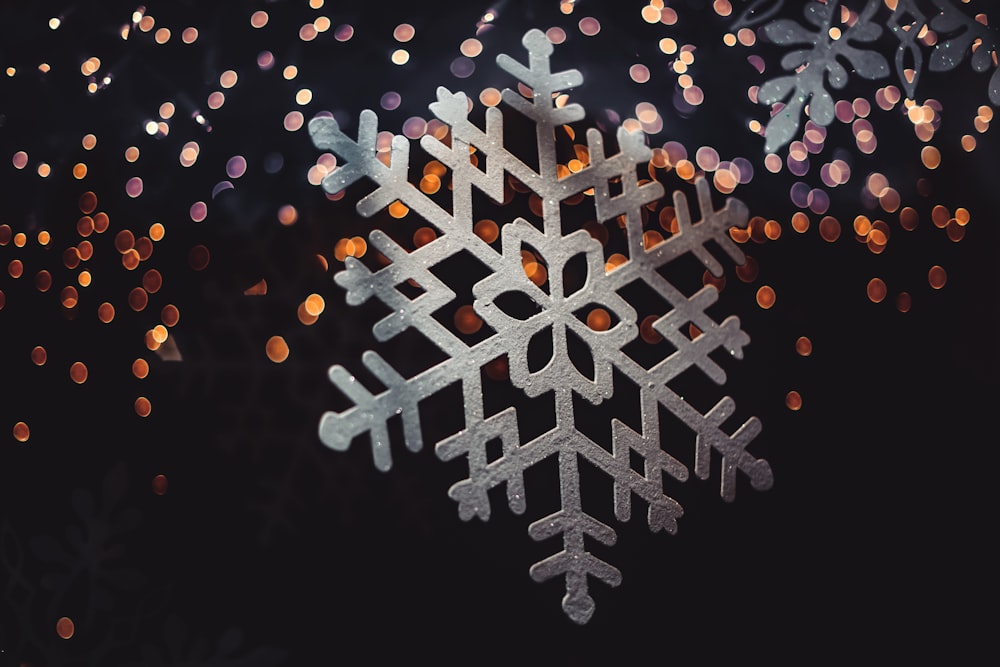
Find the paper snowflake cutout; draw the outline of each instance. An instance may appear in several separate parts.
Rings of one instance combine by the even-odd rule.
[[[874,42],[882,33],[882,28],[871,20],[879,4],[869,2],[855,23],[840,33],[833,32],[835,19],[839,16],[837,0],[827,3],[811,2],[804,7],[805,20],[814,27],[814,32],[789,19],[778,19],[766,25],[763,30],[769,39],[780,46],[804,45],[812,48],[792,50],[782,58],[781,64],[784,69],[795,73],[771,79],[758,90],[758,102],[770,105],[785,101],[784,107],[774,115],[767,125],[765,151],[771,154],[790,141],[798,129],[801,113],[808,102],[810,117],[819,125],[828,126],[835,117],[834,100],[826,88],[826,82],[834,89],[843,89],[849,81],[848,71],[838,59],[843,59],[851,65],[855,74],[867,79],[879,79],[888,75],[889,67],[885,58],[875,50],[860,49],[854,45]]]
[[[524,471],[550,456],[558,459],[562,509],[531,524],[528,533],[536,540],[562,536],[563,549],[532,566],[529,573],[536,581],[565,576],[564,612],[574,621],[585,624],[595,609],[588,591],[588,576],[614,586],[622,580],[619,570],[587,551],[585,536],[610,546],[617,538],[613,529],[582,510],[579,465],[581,458],[613,478],[615,518],[629,520],[633,494],[648,504],[648,524],[653,531],[675,532],[683,508],[664,492],[664,474],[677,481],[687,480],[688,468],[661,447],[659,405],[694,431],[695,475],[708,478],[712,449],[722,456],[721,496],[733,500],[737,470],[745,472],[754,489],[768,489],[773,481],[769,463],[748,453],[747,446],[762,429],[753,417],[731,434],[721,429],[736,407],[726,396],[704,415],[669,387],[670,381],[693,366],[720,385],[726,374],[708,355],[720,348],[739,359],[749,339],[734,316],[716,323],[704,310],[718,300],[718,291],[709,284],[688,298],[657,271],[688,252],[718,276],[723,268],[704,246],[711,240],[739,264],[746,259],[727,234],[730,227],[746,227],[748,214],[744,204],[731,198],[721,210],[714,210],[706,180],[695,182],[702,219],[693,223],[684,193],[673,193],[679,232],[653,247],[644,248],[641,208],[664,195],[660,182],[639,183],[636,167],[652,155],[641,133],[617,132],[618,153],[608,156],[601,133],[591,128],[587,134],[590,162],[584,169],[559,177],[554,129],[585,117],[581,105],[555,106],[553,94],[583,83],[579,71],[551,72],[549,58],[554,48],[542,32],[533,29],[522,38],[529,55],[528,67],[503,54],[496,62],[531,89],[530,101],[508,88],[501,99],[536,125],[537,172],[504,148],[503,111],[487,108],[484,131],[470,121],[466,95],[439,88],[431,112],[451,128],[449,145],[429,135],[421,138],[422,149],[451,169],[453,206],[447,211],[408,182],[409,142],[395,135],[388,164],[377,158],[377,115],[369,109],[361,113],[357,142],[346,136],[332,117],[315,117],[308,126],[316,148],[336,152],[343,165],[323,179],[324,190],[335,194],[365,175],[378,186],[357,204],[358,212],[368,217],[398,200],[440,230],[437,238],[409,253],[378,229],[370,233],[371,244],[391,262],[373,272],[356,258],[346,257],[346,269],[334,276],[352,306],[376,297],[392,311],[372,327],[376,340],[386,341],[413,327],[448,355],[448,360],[406,379],[375,351],[365,352],[361,361],[387,388],[374,395],[341,365],[330,368],[329,379],[354,403],[354,408],[322,415],[319,438],[334,450],[346,450],[356,436],[369,433],[375,467],[388,471],[392,463],[387,421],[400,415],[407,449],[418,452],[424,445],[417,404],[446,387],[460,383],[464,400],[464,429],[436,443],[435,452],[444,461],[466,456],[469,476],[449,489],[462,519],[490,518],[489,490],[505,484],[509,508],[519,514],[526,510]],[[496,333],[471,346],[432,316],[456,294],[429,269],[467,250],[491,272],[473,286],[474,310]],[[508,357],[511,383],[530,397],[552,393],[555,407],[555,427],[527,442],[520,441],[516,408],[485,414],[481,368],[504,354]],[[542,198],[542,230],[521,218],[501,226],[500,252],[473,232],[473,187],[502,202],[505,174],[511,175]],[[577,430],[573,394],[597,405],[614,394],[613,368],[639,389],[642,430],[637,432],[616,419],[610,420],[611,452]],[[676,350],[647,370],[622,350],[638,334],[636,310],[618,292],[638,280],[655,290],[673,308],[652,325]],[[583,229],[563,234],[559,203],[591,189],[599,222],[624,218],[630,260],[607,271],[600,243]],[[548,263],[548,291],[528,279],[521,261],[524,246],[534,248]],[[570,331],[585,343],[593,358],[593,377],[586,377],[569,359],[566,341]],[[526,358],[530,338],[550,335],[553,353],[546,367],[532,372]],[[591,328],[574,314],[589,303],[603,306],[618,321],[604,331]],[[510,292],[529,297],[539,308],[527,318],[504,311],[499,297]],[[574,292],[563,285],[563,266],[582,255],[588,274],[583,286]],[[398,288],[412,280],[425,291],[413,299]],[[487,443],[502,442],[502,456],[488,461]],[[644,459],[644,472],[637,472],[629,465],[633,452]],[[485,171],[470,162],[470,146],[485,160]],[[681,332],[690,322],[702,332],[692,340]],[[613,195],[608,182],[620,180],[621,193]]]
[[[811,30],[791,19],[777,18],[763,26],[763,33],[776,45],[810,47],[789,51],[781,60],[781,67],[790,73],[770,80],[760,87],[757,96],[758,103],[775,106],[766,130],[765,152],[775,152],[793,139],[799,128],[802,114],[808,104],[810,117],[817,125],[828,126],[835,117],[834,101],[827,87],[843,90],[852,74],[871,81],[889,76],[889,62],[875,47],[883,31],[876,18],[876,13],[888,9],[885,25],[898,42],[894,55],[895,70],[908,98],[915,99],[925,59],[920,40],[928,28],[936,31],[938,42],[931,51],[929,72],[952,71],[968,56],[975,72],[985,73],[995,66],[1000,43],[997,32],[978,19],[970,17],[949,0],[900,0],[890,3],[879,0],[867,0],[856,15],[840,0],[811,0],[803,6],[804,18],[816,30]],[[784,0],[754,0],[734,22],[733,29],[757,25],[777,15],[783,8]],[[995,68],[988,84],[989,100],[1000,107],[1000,68]]]

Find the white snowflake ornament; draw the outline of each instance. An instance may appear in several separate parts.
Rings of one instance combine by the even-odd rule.
[[[435,452],[442,461],[466,456],[469,476],[449,489],[462,519],[490,518],[489,490],[505,484],[509,508],[519,514],[527,510],[524,471],[550,456],[558,459],[561,509],[532,523],[527,531],[536,540],[562,536],[562,550],[533,565],[529,572],[536,581],[565,576],[564,612],[577,624],[589,621],[596,605],[588,592],[589,576],[616,587],[622,573],[587,550],[585,536],[610,546],[617,538],[613,529],[582,510],[579,466],[581,459],[607,474],[613,481],[615,518],[629,520],[633,494],[647,503],[649,528],[674,533],[683,508],[664,492],[664,475],[685,482],[689,469],[663,448],[660,432],[660,406],[694,431],[694,474],[707,479],[712,449],[722,455],[721,496],[734,499],[737,469],[748,475],[753,489],[768,489],[772,483],[771,466],[746,450],[762,426],[752,417],[730,435],[720,426],[734,413],[735,403],[726,396],[703,415],[668,385],[692,366],[720,385],[726,373],[708,356],[720,347],[739,359],[749,339],[734,316],[717,323],[704,311],[718,299],[717,288],[708,284],[688,298],[657,270],[689,252],[715,275],[723,268],[704,246],[711,240],[740,265],[746,260],[727,230],[748,225],[746,206],[731,198],[721,210],[713,209],[707,181],[696,180],[701,221],[693,222],[684,193],[672,195],[680,232],[647,249],[644,244],[641,209],[664,195],[660,182],[639,183],[636,167],[652,156],[642,134],[617,129],[618,153],[608,156],[600,132],[588,130],[589,165],[560,177],[556,155],[555,128],[584,118],[581,105],[555,106],[554,94],[580,84],[584,77],[576,70],[551,73],[549,58],[554,48],[541,31],[531,30],[522,38],[529,55],[528,67],[503,54],[496,62],[532,90],[530,100],[509,89],[501,97],[510,109],[527,117],[536,125],[537,172],[504,148],[504,110],[487,108],[484,131],[470,121],[467,96],[440,88],[430,111],[450,127],[450,145],[428,135],[421,138],[421,147],[451,170],[453,202],[449,212],[408,182],[409,141],[395,135],[388,165],[377,158],[377,114],[361,112],[357,142],[344,135],[332,117],[316,117],[308,127],[315,147],[335,153],[342,164],[321,183],[326,191],[335,194],[365,175],[378,186],[357,204],[359,214],[368,217],[398,200],[437,229],[437,238],[409,253],[379,229],[370,233],[371,244],[391,262],[374,272],[352,256],[335,278],[352,306],[376,297],[392,311],[372,328],[380,343],[414,327],[448,356],[446,360],[406,379],[373,350],[363,354],[362,362],[387,389],[374,395],[341,365],[330,368],[329,378],[355,405],[347,410],[323,414],[318,436],[330,448],[345,451],[356,436],[369,433],[375,467],[387,471],[392,464],[387,420],[401,416],[406,447],[413,452],[424,447],[418,402],[458,382],[464,397],[464,429],[436,443]],[[466,250],[486,266],[490,274],[472,286],[475,313],[495,331],[490,336],[470,346],[432,315],[457,295],[429,269]],[[483,366],[506,354],[511,383],[531,398],[552,393],[555,407],[555,427],[522,443],[515,407],[487,416],[481,387]],[[501,225],[500,252],[473,232],[473,187],[502,202],[505,174],[513,176],[542,199],[541,231],[522,217]],[[634,383],[640,396],[641,430],[636,431],[615,418],[610,421],[611,452],[577,429],[573,394],[598,405],[615,394],[613,369]],[[636,309],[618,292],[641,280],[672,306],[653,326],[676,350],[648,369],[622,351],[638,334]],[[630,258],[616,267],[605,266],[601,244],[582,229],[563,235],[560,202],[591,189],[599,223],[624,218]],[[525,245],[538,252],[548,264],[548,290],[543,290],[527,276],[521,258]],[[593,358],[593,378],[583,374],[569,358],[566,339],[570,332],[584,342]],[[530,339],[551,335],[553,355],[544,367],[532,372],[526,358]],[[503,310],[498,298],[513,291],[536,303],[538,311],[526,318]],[[582,287],[573,291],[563,284],[563,266],[582,254],[588,272]],[[592,303],[614,315],[614,325],[597,331],[575,314]],[[425,291],[413,299],[398,289],[412,280]],[[488,461],[487,442],[501,441],[502,456]],[[485,171],[470,162],[470,147],[486,161]],[[690,322],[702,333],[693,340],[681,332]],[[642,474],[631,467],[633,452],[644,460]],[[613,195],[608,182],[620,180],[621,192]]]

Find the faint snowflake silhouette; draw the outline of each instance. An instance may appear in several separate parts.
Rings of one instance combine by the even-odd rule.
[[[179,617],[172,615],[165,620],[162,631],[163,637],[162,645],[146,644],[141,647],[142,661],[127,664],[137,667],[162,667],[183,665],[187,667],[273,667],[284,663],[287,656],[285,651],[271,647],[259,647],[251,650],[244,647],[245,639],[243,631],[234,627],[226,631],[214,642],[193,636],[189,629]]]
[[[138,510],[118,507],[127,490],[128,477],[124,464],[119,464],[108,473],[103,480],[101,498],[97,500],[87,489],[77,489],[73,495],[73,508],[80,523],[68,525],[64,540],[46,534],[31,539],[31,549],[39,559],[55,567],[41,579],[41,587],[57,593],[52,602],[53,609],[58,609],[63,595],[67,595],[78,586],[82,586],[88,601],[88,615],[114,608],[114,593],[119,590],[134,591],[141,587],[145,579],[138,570],[120,565],[126,550],[123,537],[140,525],[141,516]]]
[[[62,535],[38,535],[27,541],[30,547],[25,550],[13,526],[6,522],[0,530],[0,559],[6,578],[4,595],[5,607],[15,615],[13,636],[6,636],[9,626],[0,630],[0,638],[8,655],[41,660],[41,664],[105,664],[133,646],[139,627],[157,612],[156,593],[140,592],[146,578],[127,559],[127,545],[141,521],[138,511],[123,505],[128,485],[128,473],[121,462],[104,475],[98,495],[80,487],[72,493],[72,507],[75,514]],[[71,610],[75,635],[72,644],[60,639],[54,630],[55,621]]]

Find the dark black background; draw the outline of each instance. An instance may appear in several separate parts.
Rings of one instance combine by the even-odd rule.
[[[116,32],[136,7],[125,3],[5,4],[0,11],[0,66],[16,65],[19,74],[0,81],[0,156],[27,150],[29,169],[3,168],[1,221],[17,231],[51,230],[53,249],[0,247],[2,261],[24,258],[25,277],[0,279],[7,303],[0,313],[3,430],[22,419],[33,427],[29,443],[0,442],[4,572],[0,647],[11,664],[326,664],[340,661],[589,664],[611,659],[800,662],[836,655],[858,660],[971,655],[991,628],[978,606],[995,598],[992,477],[996,459],[995,404],[1000,395],[995,136],[970,129],[976,107],[986,102],[986,78],[963,65],[950,74],[925,74],[920,95],[943,101],[942,168],[926,172],[909,122],[899,113],[872,112],[881,145],[872,157],[853,151],[852,182],[831,195],[846,233],[831,245],[816,234],[791,232],[788,172],[772,177],[760,164],[761,139],[744,130],[746,119],[764,114],[746,100],[746,87],[762,81],[739,52],[720,45],[727,23],[699,3],[678,3],[683,21],[671,29],[641,22],[638,3],[583,3],[567,18],[555,2],[503,4],[474,77],[464,82],[448,74],[448,65],[486,7],[432,8],[412,4],[356,3],[313,11],[303,2],[148,3],[147,11],[175,32],[170,45],[158,47],[143,33],[122,42]],[[403,93],[403,107],[379,115],[388,130],[425,111],[437,84],[471,91],[514,84],[489,62],[500,51],[522,58],[518,38],[528,28],[562,24],[571,36],[553,62],[585,73],[579,95],[593,122],[606,122],[603,107],[627,116],[640,98],[656,102],[667,122],[654,144],[672,139],[752,159],[759,176],[735,192],[753,212],[783,221],[782,239],[744,248],[761,262],[761,278],[746,286],[731,272],[713,316],[738,315],[752,340],[743,361],[725,365],[741,419],[757,414],[765,428],[750,449],[773,465],[774,489],[755,493],[741,476],[733,505],[718,497],[718,471],[683,488],[685,512],[677,536],[650,535],[639,510],[627,525],[611,521],[608,482],[587,480],[619,536],[617,547],[597,552],[623,571],[618,590],[591,583],[598,610],[589,624],[577,628],[561,612],[562,582],[533,583],[526,570],[556,546],[531,542],[526,525],[555,505],[553,466],[529,474],[528,515],[517,518],[496,501],[490,522],[462,522],[446,492],[464,467],[395,448],[392,472],[378,473],[360,439],[346,454],[328,451],[315,435],[321,413],[347,406],[324,376],[333,362],[357,368],[379,308],[349,309],[333,281],[332,244],[376,225],[402,237],[414,229],[380,214],[371,222],[354,217],[352,205],[369,186],[354,186],[342,202],[329,202],[303,179],[317,155],[305,134],[280,127],[295,90],[306,85],[315,93],[305,117],[327,108],[353,119],[389,89]],[[851,218],[866,210],[857,193],[868,171],[884,172],[922,219],[909,235],[895,223],[887,252],[874,256],[848,232]],[[94,281],[75,314],[60,311],[57,290],[76,276],[62,268],[59,252],[76,238],[77,198],[86,189],[96,192],[113,225],[95,244]],[[664,63],[655,41],[666,34],[699,45],[695,74],[708,101],[688,119],[670,109],[673,81],[666,73],[642,89],[626,79],[631,62]],[[131,313],[123,299],[142,273],[122,270],[111,242],[117,228],[145,229],[157,219],[168,227],[149,264],[164,274],[164,287],[145,313]],[[80,518],[88,493],[98,502],[116,484],[123,489],[109,516],[142,515],[134,525],[66,564],[46,560],[43,535],[67,546],[72,532],[108,525]],[[141,335],[171,301],[183,314],[172,334],[185,360],[166,362],[145,350]],[[351,42],[297,40],[298,26],[322,13],[358,29]],[[934,203],[973,212],[965,240],[953,244],[928,218]],[[112,606],[103,608],[86,582],[62,591],[50,575],[75,568],[102,572]],[[427,407],[427,442],[462,424],[452,393]],[[87,95],[78,63],[97,53],[116,81],[96,96]],[[389,65],[392,27],[407,20],[417,28],[409,66]],[[168,137],[156,142],[141,126],[168,98],[179,106]],[[229,156],[240,153],[252,166],[233,190],[210,198]],[[324,295],[328,309],[313,328],[297,323],[294,307],[312,291]],[[241,74],[223,109],[209,114],[203,101],[229,67]],[[418,339],[376,348],[402,366],[426,352]],[[293,353],[281,366],[266,360],[263,341],[284,335]],[[196,168],[182,169],[176,159],[182,144],[193,138],[203,147]],[[198,242],[212,249],[209,268],[192,272],[186,254]],[[585,14],[600,18],[603,33],[589,41],[573,31]],[[885,278],[891,297],[875,305],[864,294],[874,276]],[[766,312],[752,298],[759,284],[774,285],[779,301]],[[68,381],[68,366],[86,358],[91,376],[82,387]],[[298,206],[300,222],[281,228],[274,213],[285,202]],[[136,355],[150,358],[151,378],[136,381],[127,370]],[[31,281],[40,267],[54,271],[54,289],[40,295]],[[946,288],[932,291],[925,275],[934,263],[949,271]],[[117,306],[116,322],[102,326],[93,313],[105,298]],[[127,199],[123,182],[136,173],[146,182],[142,198]],[[53,628],[62,615],[78,623],[73,639],[59,640]],[[259,7],[272,13],[266,31],[251,30],[247,16]],[[192,224],[187,208],[198,199],[210,203],[207,222]],[[136,395],[150,396],[154,413],[143,421],[131,409]],[[254,59],[267,47],[280,63],[271,72],[258,72]],[[828,144],[851,147],[849,127],[831,127]],[[27,353],[39,343],[50,351],[47,365],[34,368]],[[891,301],[903,289],[914,296],[911,313],[899,313]],[[269,282],[266,297],[245,297],[241,292],[262,277]],[[274,152],[283,155],[283,169],[268,175],[259,165]],[[875,84],[855,81],[843,97],[872,96]],[[783,404],[788,390],[801,391],[805,406],[794,413]],[[793,349],[798,336],[810,336],[815,353],[801,358]],[[177,45],[186,24],[201,30],[196,45]],[[169,477],[168,493],[155,496],[149,485],[157,473]],[[82,183],[69,175],[73,163],[86,160],[91,171]],[[53,164],[53,177],[42,180],[33,171],[38,159]],[[958,137],[977,133],[977,151],[962,153]],[[206,113],[212,132],[188,120],[196,108]],[[121,158],[130,144],[143,151],[134,167]],[[98,149],[86,154],[79,137],[97,133]],[[298,81],[279,78],[286,63],[300,66]],[[934,192],[921,198],[914,183],[930,177]],[[47,17],[63,14],[64,26],[50,32]],[[327,273],[312,260],[317,252],[331,260]]]

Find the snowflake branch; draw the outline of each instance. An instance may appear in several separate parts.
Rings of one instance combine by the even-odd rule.
[[[398,199],[411,208],[424,208],[425,219],[442,229],[450,226],[450,218],[444,210],[434,204],[408,182],[409,144],[407,138],[397,135],[393,136],[388,166],[378,159],[377,142],[377,113],[367,109],[360,113],[358,137],[356,143],[342,132],[336,120],[331,117],[314,117],[309,124],[309,132],[315,146],[322,150],[329,150],[342,158],[344,162],[322,180],[322,189],[331,194],[339,192],[366,175],[379,186],[357,203],[356,209],[363,217],[370,217]]]
[[[444,461],[450,461],[464,454],[468,455],[469,478],[452,485],[448,495],[459,503],[459,517],[468,521],[474,515],[486,522],[490,516],[489,490],[502,483],[506,483],[509,507],[517,514],[523,513],[526,506],[523,472],[528,466],[519,454],[523,448],[519,446],[516,410],[511,407],[487,419],[468,416],[465,430],[439,442],[436,448],[437,456]],[[480,385],[473,381],[463,384],[467,399],[466,406],[478,405],[481,413],[482,394]],[[500,439],[502,444],[502,457],[493,463],[487,462],[486,445],[495,439]],[[474,376],[478,379],[478,368]],[[544,452],[545,457],[551,452]]]
[[[421,146],[430,154],[452,170],[456,209],[471,211],[471,201],[457,201],[460,196],[471,195],[471,186],[475,186],[498,203],[504,200],[504,165],[514,160],[503,146],[502,123],[502,112],[493,106],[486,109],[486,132],[481,131],[468,118],[468,99],[462,91],[454,94],[440,86],[437,91],[438,101],[428,106],[434,115],[451,127],[451,147],[447,146],[435,137],[428,135],[421,136]],[[486,170],[485,174],[470,162],[470,146],[486,156]],[[471,233],[471,214],[469,224]]]
[[[532,89],[532,99],[530,103],[517,93],[509,89],[503,91],[502,98],[507,104],[535,122],[540,176],[547,181],[553,182],[557,179],[554,133],[555,127],[583,119],[585,115],[584,109],[578,104],[570,104],[563,107],[554,107],[553,93],[580,85],[583,80],[582,74],[576,69],[555,73],[551,71],[549,59],[554,47],[541,30],[533,29],[526,33],[522,41],[529,54],[529,64],[527,68],[506,54],[498,55],[496,64]]]
[[[677,520],[684,514],[681,505],[664,493],[663,472],[683,483],[688,477],[688,470],[684,465],[661,448],[657,404],[654,392],[640,389],[642,433],[637,433],[616,419],[612,419],[612,438],[613,456],[619,467],[612,476],[615,481],[614,490],[614,504],[616,516],[619,520],[628,521],[631,516],[631,495],[633,492],[648,503],[647,523],[654,532],[661,530],[674,534],[677,529]],[[644,467],[643,483],[635,483],[630,463],[631,451],[635,451],[643,457]]]
[[[361,261],[351,257],[345,258],[345,270],[336,274],[333,279],[347,291],[347,302],[351,305],[359,305],[375,294],[392,312],[374,325],[373,333],[380,342],[388,340],[411,327],[415,327],[443,351],[452,356],[468,350],[468,346],[433,316],[434,312],[454,299],[455,293],[429,270],[440,260],[453,254],[456,243],[450,236],[443,236],[409,254],[380,230],[374,230],[370,235],[371,243],[393,262],[373,274]],[[425,292],[414,299],[410,299],[395,287],[410,280],[416,282]],[[434,243],[440,247],[423,250]]]
[[[719,451],[724,457],[721,495],[727,502],[735,498],[735,470],[741,470],[750,477],[752,487],[756,490],[767,490],[773,482],[770,466],[765,459],[756,459],[745,450],[751,440],[757,436],[761,429],[760,422],[755,418],[749,419],[731,436],[720,430],[720,426],[731,415],[735,405],[731,398],[725,396],[707,415],[703,415],[666,385],[650,382],[648,372],[624,353],[619,353],[615,366],[640,387],[645,387],[656,395],[656,400],[683,423],[696,432],[696,473],[701,480],[708,477],[710,448]]]
[[[342,366],[336,365],[329,369],[329,380],[355,404],[341,413],[327,411],[321,418],[319,431],[320,441],[336,451],[346,451],[355,437],[370,432],[373,455],[377,469],[385,471],[391,469],[392,461],[389,448],[387,421],[398,414],[403,417],[407,448],[412,452],[420,451],[423,445],[419,427],[419,402],[465,377],[470,365],[478,369],[485,360],[493,359],[503,352],[503,344],[499,337],[493,336],[467,349],[465,353],[451,358],[408,379],[402,378],[374,351],[366,351],[362,356],[362,361],[388,389],[375,396],[358,382],[354,375]],[[522,454],[526,446],[516,449]]]
[[[608,274],[613,289],[617,290],[637,279],[648,280],[657,274],[655,270],[690,251],[713,275],[720,276],[723,272],[722,267],[706,249],[705,244],[712,240],[719,245],[734,262],[741,265],[746,261],[743,251],[731,239],[728,232],[731,227],[747,228],[749,216],[747,207],[739,199],[727,198],[724,207],[719,210],[713,210],[708,182],[700,176],[695,183],[702,219],[696,223],[692,223],[686,196],[681,191],[675,191],[673,197],[674,206],[678,221],[679,232],[653,247],[635,254],[625,263]],[[665,292],[664,296],[673,303],[679,300],[675,296],[681,293],[664,280],[658,283]]]
[[[653,328],[675,347],[676,351],[649,370],[649,375],[664,384],[678,376],[694,364],[717,384],[725,384],[727,374],[708,355],[717,348],[723,348],[736,358],[741,359],[743,355],[742,349],[750,342],[749,336],[740,328],[739,319],[735,316],[728,317],[721,323],[717,323],[704,312],[706,308],[716,302],[718,295],[717,288],[708,284],[689,299],[683,298],[679,301],[672,299],[673,309],[653,322]],[[682,332],[683,325],[690,322],[703,332],[692,340]],[[654,286],[662,295],[668,286],[671,291],[677,291],[658,275]]]
[[[696,441],[696,452],[695,473],[701,479],[707,479],[710,473],[710,450],[715,448],[723,457],[720,495],[728,502],[735,499],[736,469],[742,470],[750,479],[752,488],[759,490],[769,489],[773,483],[773,475],[769,464],[763,459],[756,459],[746,451],[746,447],[762,431],[761,423],[756,417],[752,417],[730,436],[721,431],[718,427],[733,414],[736,405],[730,397],[725,397],[704,416],[705,423],[715,428],[699,429]]]
[[[562,179],[559,183],[573,194],[592,188],[597,219],[604,221],[610,220],[622,214],[629,213],[646,204],[660,199],[664,193],[662,183],[654,180],[641,186],[636,177],[636,166],[650,158],[651,150],[644,144],[644,134],[640,132],[630,132],[620,127],[617,131],[619,152],[610,158],[606,157],[603,138],[600,132],[592,128],[587,133],[590,162],[587,167]],[[609,181],[620,178],[622,186],[622,193],[611,198]]]
[[[529,570],[530,575],[535,581],[542,582],[559,575],[565,575],[566,593],[562,602],[563,611],[577,624],[585,624],[594,613],[595,604],[588,592],[587,576],[592,576],[613,587],[621,584],[621,571],[589,553],[585,548],[584,537],[589,536],[608,546],[615,544],[616,535],[613,529],[582,511],[581,504],[577,452],[567,448],[559,451],[559,463],[562,509],[531,524],[528,533],[536,542],[561,534],[563,539],[563,550],[536,563]]]
[[[341,413],[326,412],[321,419],[319,429],[320,440],[330,448],[340,451],[346,451],[355,435],[370,431],[372,452],[375,465],[379,470],[388,471],[392,464],[387,423],[392,416],[401,415],[403,419],[406,446],[412,451],[419,451],[422,447],[422,436],[420,430],[418,402],[431,393],[423,394],[421,383],[409,382],[388,365],[381,356],[372,351],[366,351],[362,358],[364,364],[389,389],[375,396],[359,383],[344,367],[337,365],[330,368],[329,379],[356,405]]]

